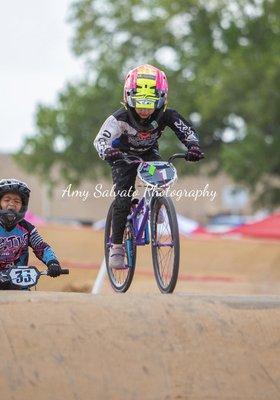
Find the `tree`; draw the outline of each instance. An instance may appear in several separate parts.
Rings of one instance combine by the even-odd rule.
[[[257,205],[276,206],[280,203],[280,184],[279,180],[280,170],[279,154],[280,150],[280,135],[279,92],[276,88],[280,85],[280,42],[278,38],[280,30],[279,18],[280,6],[279,2],[267,1],[263,3],[263,12],[254,18],[249,18],[242,30],[242,35],[239,39],[239,46],[231,54],[231,65],[229,65],[227,75],[224,82],[224,88],[232,94],[232,98],[237,100],[231,106],[232,112],[242,117],[246,124],[244,134],[231,144],[224,145],[221,154],[224,168],[235,180],[249,187],[256,198]]]
[[[38,106],[36,122],[37,135],[27,138],[17,158],[27,168],[50,179],[50,171],[58,164],[63,179],[77,183],[84,178],[92,178],[109,171],[104,162],[100,161],[91,144],[104,119],[116,108],[121,98],[123,78],[127,70],[141,63],[151,63],[166,71],[170,86],[170,106],[175,108],[192,121],[200,132],[202,145],[213,170],[217,171],[224,167],[231,176],[254,189],[258,180],[265,182],[274,182],[279,172],[277,161],[279,152],[279,115],[279,98],[275,89],[279,78],[279,42],[277,36],[279,32],[279,2],[271,0],[238,0],[229,2],[225,0],[202,1],[194,0],[116,0],[77,0],[71,6],[70,21],[74,27],[73,52],[85,62],[86,76],[79,84],[70,84],[59,94],[57,103],[54,107]],[[174,135],[167,131],[160,142],[163,157],[179,149],[180,144]],[[258,187],[259,200],[275,204],[280,200],[276,192],[271,196],[263,196],[266,187]],[[259,157],[257,177],[255,173],[255,160],[252,155]]]

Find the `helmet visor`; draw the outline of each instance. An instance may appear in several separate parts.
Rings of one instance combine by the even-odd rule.
[[[137,80],[136,85],[136,93],[132,94],[131,98],[133,105],[136,109],[154,109],[156,108],[156,104],[159,99],[156,89],[156,83],[155,79],[145,78],[140,78],[140,76]]]

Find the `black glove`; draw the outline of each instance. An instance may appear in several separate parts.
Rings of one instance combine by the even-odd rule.
[[[188,146],[188,151],[186,154],[186,159],[187,161],[196,162],[203,158],[204,158],[204,153],[201,152],[200,147],[196,144],[191,144],[189,145]]]
[[[110,161],[114,161],[123,157],[123,153],[118,149],[112,148],[107,148],[104,153],[105,155],[105,160]]]
[[[61,268],[59,262],[55,260],[51,261],[50,261],[47,266],[48,268],[48,275],[52,277],[56,277],[60,275],[61,273]]]

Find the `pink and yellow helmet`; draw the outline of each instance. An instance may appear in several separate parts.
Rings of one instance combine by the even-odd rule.
[[[153,66],[146,64],[137,67],[129,71],[125,79],[124,90],[124,100],[125,104],[133,108],[141,109],[159,109],[167,103],[168,85],[166,76],[164,72]]]

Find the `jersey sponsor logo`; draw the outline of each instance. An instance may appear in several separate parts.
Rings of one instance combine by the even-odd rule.
[[[152,146],[157,140],[158,136],[158,132],[157,131],[153,133],[151,132],[138,132],[138,133],[137,137],[133,137],[129,136],[127,137],[128,143],[132,145],[137,147],[146,146]]]
[[[151,132],[147,132],[147,131],[145,132],[140,132],[139,131],[138,136],[140,140],[147,140],[151,138]]]
[[[109,130],[104,130],[103,132],[103,136],[109,139],[112,135],[111,132],[107,131]]]
[[[0,240],[0,261],[4,259],[4,260],[8,257],[10,258],[19,257],[21,252],[26,250],[28,246],[28,233],[26,233],[21,236],[11,235],[13,236],[5,237],[1,237]]]
[[[0,240],[0,250],[1,252],[6,249],[13,247],[19,247],[23,245],[27,245],[28,241],[28,233],[26,233],[21,236],[11,235],[13,236],[5,237],[1,237]]]
[[[107,140],[106,140],[103,138],[99,138],[96,143],[96,147],[98,152],[101,157],[105,157],[104,156],[105,151],[108,146]]]
[[[187,136],[193,134],[194,134],[194,132],[191,127],[188,126],[180,119],[179,118],[179,122],[175,122],[174,124],[180,132],[181,132],[187,135]]]

